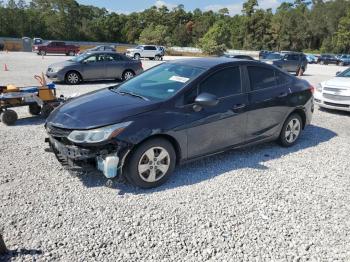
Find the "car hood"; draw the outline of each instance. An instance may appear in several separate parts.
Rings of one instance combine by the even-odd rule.
[[[324,85],[322,86],[335,87],[340,87],[350,89],[350,77],[335,77],[331,79],[322,83]]]
[[[50,65],[49,68],[62,68],[68,66],[76,65],[80,63],[72,61],[67,60],[67,61],[60,62],[56,63]]]
[[[135,115],[149,111],[156,108],[158,103],[143,100],[140,98],[134,97],[127,95],[122,95],[110,90],[109,88],[92,92],[79,97],[67,102],[56,109],[52,112],[47,120],[47,124],[66,129],[78,129],[80,130],[96,128],[122,122],[127,118]]]

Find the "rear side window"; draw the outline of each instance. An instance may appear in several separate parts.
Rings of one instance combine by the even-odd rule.
[[[291,77],[281,72],[277,71],[275,71],[276,81],[278,85],[285,85],[291,82]]]
[[[154,46],[146,46],[145,45],[144,50],[156,50],[156,47]]]
[[[209,93],[215,95],[219,98],[228,96],[241,93],[242,90],[241,85],[241,80],[240,71],[239,67],[229,67],[216,72],[210,76],[201,83],[199,87],[199,93],[205,93],[203,92]]]
[[[250,66],[248,67],[247,67],[250,80],[250,84],[252,91],[268,88],[275,86],[276,86],[277,83],[275,75],[275,71],[272,69],[267,68],[263,67],[254,66]]]
[[[299,60],[299,55],[295,54],[288,54],[284,57],[288,60],[295,61]]]

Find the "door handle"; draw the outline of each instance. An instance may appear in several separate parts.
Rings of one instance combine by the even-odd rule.
[[[286,92],[282,92],[284,93],[280,93],[278,96],[278,98],[282,98],[287,96],[289,94]]]
[[[236,104],[233,106],[233,110],[237,110],[242,109],[246,107],[246,104]]]

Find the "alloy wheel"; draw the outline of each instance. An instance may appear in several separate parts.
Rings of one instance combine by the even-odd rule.
[[[166,174],[170,167],[170,157],[169,153],[165,148],[161,147],[152,147],[145,152],[141,157],[138,166],[138,172],[141,179],[145,181],[150,183],[155,182],[159,180]]]
[[[292,118],[288,124],[286,128],[285,135],[285,137],[288,143],[293,143],[299,137],[301,130],[301,124],[298,118]]]
[[[134,74],[130,71],[128,71],[124,73],[124,80],[128,80],[134,77]]]
[[[68,73],[67,79],[70,84],[77,84],[79,81],[80,80],[78,74],[76,73],[70,73],[69,75]]]

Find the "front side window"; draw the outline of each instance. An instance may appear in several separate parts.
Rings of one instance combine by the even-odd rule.
[[[196,78],[205,71],[204,69],[180,64],[170,63],[165,63],[150,69],[146,71],[142,74],[129,80],[121,85],[111,88],[111,90],[122,94],[127,93],[136,95],[141,96],[149,100],[156,100],[160,101],[165,100],[173,96],[192,80]]]
[[[275,86],[276,86],[276,79],[274,70],[269,68],[254,66],[249,66],[247,67],[250,80],[250,84],[252,92],[253,91],[268,88]]]
[[[230,67],[221,70],[211,75],[200,84],[199,89],[199,93],[209,93],[214,95],[219,98],[237,94],[241,93],[242,89],[241,88],[241,80],[240,71],[239,67]]]

